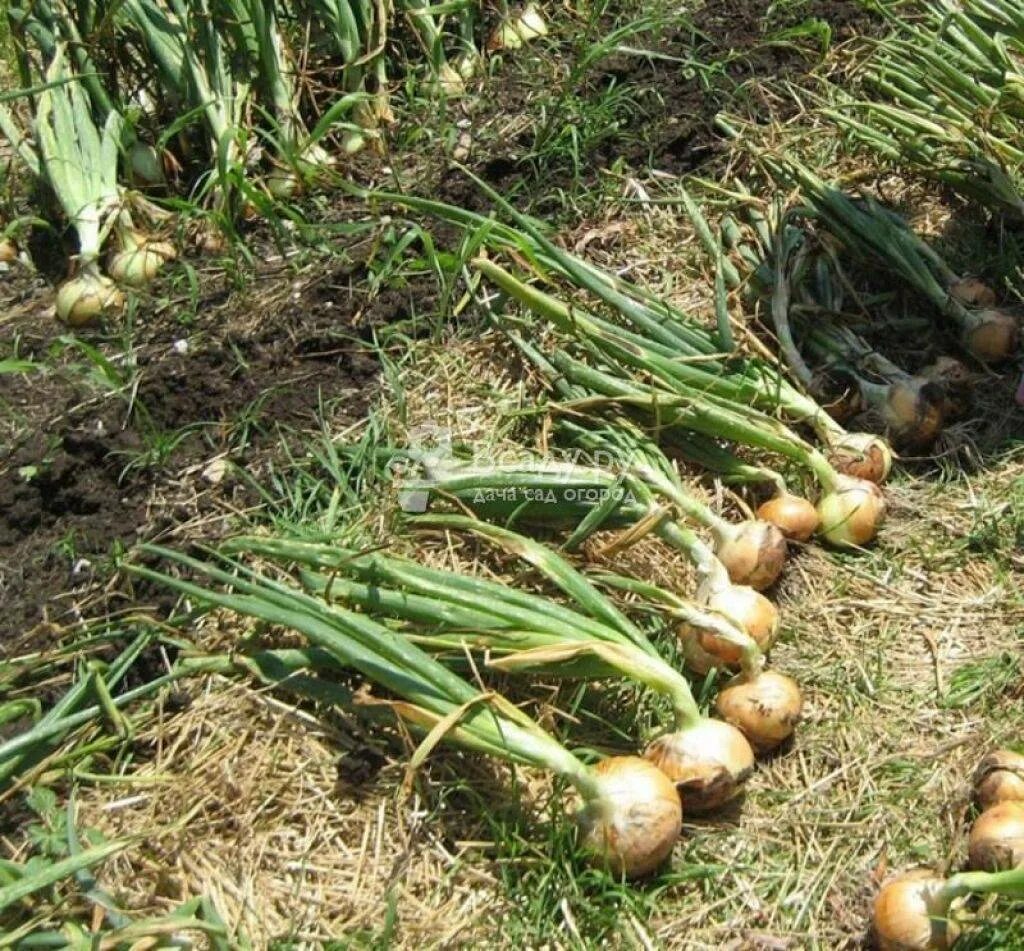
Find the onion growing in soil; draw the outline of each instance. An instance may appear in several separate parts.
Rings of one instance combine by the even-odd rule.
[[[576,814],[582,846],[593,862],[618,876],[637,878],[652,874],[669,856],[681,830],[682,810],[675,786],[654,765],[638,757],[614,757],[591,767],[583,763],[520,709],[493,692],[486,695],[403,636],[368,618],[249,571],[237,575],[169,550],[147,547],[149,555],[167,558],[191,569],[192,576],[204,576],[234,592],[229,594],[135,565],[132,571],[202,602],[298,631],[313,645],[329,653],[334,663],[353,668],[400,699],[387,702],[396,715],[422,733],[437,731],[443,741],[514,763],[549,770],[572,784],[582,803]]]
[[[1018,868],[1024,865],[1024,803],[1010,800],[997,803],[982,812],[972,825],[968,846],[970,864],[973,869],[987,871],[998,871]]]
[[[740,730],[757,752],[771,752],[792,735],[800,719],[803,706],[802,692],[795,680],[776,671],[764,670],[749,675],[744,673],[730,681],[719,693],[716,699],[716,710],[723,719]]]
[[[85,326],[105,316],[111,316],[120,313],[124,305],[124,297],[114,282],[100,272],[96,266],[85,267],[75,276],[66,281],[58,288],[56,296],[56,313],[59,319],[70,326],[77,327]]]
[[[810,539],[820,525],[820,517],[816,508],[809,500],[786,491],[781,491],[761,505],[757,511],[758,518],[777,526],[786,538],[802,542]]]
[[[11,263],[17,260],[18,254],[18,250],[16,244],[11,240],[4,238],[0,238],[0,263]]]
[[[1011,750],[1000,749],[988,754],[980,763],[974,775],[974,793],[980,807],[985,810],[1001,802],[1013,801],[1024,803],[1024,756]]]
[[[156,239],[134,229],[125,229],[120,235],[120,249],[109,257],[107,271],[116,282],[135,288],[143,287],[155,278],[164,264],[175,259],[177,255],[176,249],[168,242]]]
[[[950,295],[958,302],[968,308],[991,308],[996,304],[997,298],[995,291],[981,280],[971,277],[965,277],[954,281],[949,288]]]

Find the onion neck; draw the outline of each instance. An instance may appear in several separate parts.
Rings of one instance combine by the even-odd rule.
[[[701,583],[709,585],[714,591],[731,583],[727,570],[711,549],[692,532],[673,521],[667,519],[657,529],[659,535],[666,542],[684,553],[694,565],[701,578]]]
[[[972,894],[998,894],[1016,898],[1024,898],[1024,867],[1000,872],[971,871],[959,873],[947,879],[942,888],[942,896],[949,904],[957,898]]]

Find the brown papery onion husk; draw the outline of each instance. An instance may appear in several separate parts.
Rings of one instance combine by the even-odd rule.
[[[940,385],[921,377],[910,377],[892,383],[889,387],[883,415],[886,429],[898,446],[910,449],[922,449],[931,445],[940,433],[945,422],[944,408],[946,401],[945,393]]]
[[[1024,865],[1024,804],[1016,801],[1005,801],[996,804],[982,812],[972,825],[968,845],[970,868],[981,871],[999,871],[1017,868]]]
[[[821,523],[817,510],[810,501],[800,496],[786,492],[781,492],[762,504],[757,511],[758,518],[777,526],[786,538],[802,542],[809,540]]]
[[[737,728],[718,720],[702,719],[693,726],[664,735],[653,741],[644,752],[644,757],[659,768],[676,786],[685,815],[706,813],[717,809],[738,795],[754,768],[754,754],[748,741]]]
[[[716,710],[722,718],[740,730],[758,752],[765,753],[774,750],[792,735],[801,716],[803,705],[802,693],[796,681],[774,670],[764,670],[752,675],[740,675],[729,682],[719,693],[716,699]]]
[[[898,874],[884,884],[875,899],[873,911],[873,931],[879,951],[944,951],[952,946],[959,936],[959,929],[955,923],[947,918],[950,904],[945,881],[930,870],[918,869]]]
[[[818,506],[822,534],[832,544],[842,547],[852,547],[865,545],[874,539],[885,517],[886,508],[883,495],[876,484],[866,480],[840,476],[836,486],[821,499]]]
[[[1011,801],[1024,802],[1024,755],[1005,749],[1000,749],[992,752],[982,759],[975,773],[974,780],[974,789],[976,800],[983,810],[1002,802]]]
[[[762,652],[766,652],[774,642],[778,632],[779,620],[778,611],[769,600],[749,586],[735,585],[725,585],[711,593],[704,603],[705,607],[722,615],[751,637]],[[693,629],[684,625],[683,635],[689,637],[695,633],[701,648],[716,659],[722,666],[736,668],[743,658],[743,648],[722,636],[704,628]]]
[[[18,249],[14,242],[8,239],[0,239],[0,263],[12,263],[18,259]]]
[[[779,577],[784,567],[787,553],[786,539],[779,527],[767,521],[755,520],[729,526],[716,541],[715,554],[726,568],[733,584],[747,585],[759,591],[770,587]]]
[[[600,793],[597,797],[586,801],[577,814],[582,843],[594,864],[607,868],[613,875],[633,879],[649,875],[662,865],[671,853],[681,831],[682,813],[679,795],[674,784],[655,765],[640,757],[624,756],[605,759],[593,767]]]
[[[828,455],[829,462],[836,471],[844,475],[878,484],[882,484],[888,476],[892,465],[892,452],[885,440],[874,433],[848,433],[830,447]]]

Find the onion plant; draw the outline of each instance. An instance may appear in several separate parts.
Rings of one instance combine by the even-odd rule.
[[[992,306],[995,298],[984,295],[980,307],[973,286],[968,293],[963,280],[931,246],[916,234],[902,218],[885,208],[869,194],[855,200],[825,181],[791,155],[780,155],[748,144],[744,144],[775,180],[786,185],[800,187],[803,200],[819,226],[831,232],[848,251],[874,265],[879,265],[895,273],[926,300],[957,329],[961,343],[968,352],[984,362],[998,362],[1012,358],[1017,353],[1020,337],[1019,323],[1016,316]],[[726,134],[736,138],[740,133],[721,116],[716,122]]]
[[[230,541],[228,551],[243,551],[308,566],[300,576],[306,589],[332,602],[341,601],[373,615],[407,622],[406,634],[420,646],[460,658],[466,648],[485,653],[489,667],[512,672],[538,671],[561,677],[617,677],[635,681],[670,699],[673,711],[673,730],[656,739],[645,752],[677,786],[685,811],[709,811],[736,795],[753,767],[753,754],[748,743],[733,726],[701,716],[686,678],[663,658],[649,638],[569,563],[545,546],[503,528],[461,516],[430,516],[426,524],[480,535],[534,565],[574,601],[574,608],[489,580],[431,568],[376,553],[364,554],[336,547],[264,538],[241,538]],[[682,602],[681,612],[702,629],[718,631],[719,638],[747,642],[726,620]]]
[[[550,771],[573,786],[583,803],[576,812],[582,846],[594,861],[629,879],[655,872],[671,852],[681,828],[681,807],[677,790],[661,770],[640,757],[610,757],[593,766],[585,764],[521,710],[498,694],[472,685],[407,638],[370,619],[237,564],[214,565],[162,548],[146,547],[148,554],[168,559],[217,584],[217,588],[203,586],[141,566],[131,566],[131,571],[204,603],[295,630],[346,667],[353,668],[394,696],[386,702],[397,716],[427,737],[414,761],[420,761],[441,741],[516,764]]]
[[[972,895],[1001,895],[1019,899],[1024,897],[1024,867],[1002,872],[968,871],[944,878],[927,869],[918,869],[898,874],[884,884],[875,899],[873,913],[873,928],[878,947],[890,951],[944,951],[954,945],[961,931],[950,913],[956,901]]]
[[[121,201],[117,181],[120,115],[111,111],[101,128],[94,123],[89,98],[68,66],[64,43],[58,43],[46,74],[47,81],[54,84],[40,92],[36,99],[33,126],[35,150],[28,162],[54,194],[77,237],[78,247],[73,267],[74,274],[57,289],[56,308],[58,317],[73,326],[85,324],[105,314],[118,313],[123,305],[123,296],[111,279],[102,273],[100,263],[104,243],[116,223]],[[14,126],[13,117],[6,112],[5,126]],[[30,154],[28,144],[22,141],[21,155]]]
[[[575,336],[570,336],[573,327],[590,319],[578,309],[524,281],[488,259],[478,257],[472,265],[508,295],[562,331],[546,351],[544,367],[591,394],[564,404],[568,409],[592,411],[599,406],[610,406],[640,414],[659,429],[678,428],[779,454],[812,474],[823,490],[818,509],[824,537],[838,546],[861,545],[873,539],[884,514],[884,500],[876,484],[838,472],[824,455],[780,421],[750,406],[716,395],[690,378],[690,368],[661,348],[642,349],[633,338],[609,332],[602,336],[602,345],[582,348],[589,361],[573,355]]]

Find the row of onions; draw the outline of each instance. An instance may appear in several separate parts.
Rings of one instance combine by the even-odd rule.
[[[277,202],[290,199],[307,186],[330,186],[346,156],[379,142],[390,121],[388,69],[399,63],[429,96],[456,96],[481,65],[481,50],[513,49],[548,32],[536,6],[508,10],[486,24],[475,2],[442,9],[407,0],[392,8],[365,0],[90,0],[13,2],[7,10],[24,102],[0,102],[0,127],[42,200],[74,232],[76,252],[56,302],[58,317],[76,326],[120,311],[125,301],[120,287],[142,288],[177,252],[170,234],[186,231],[201,251],[219,253],[240,221],[262,214],[273,223],[279,219]],[[3,228],[2,256],[16,259],[19,221]],[[187,228],[175,227],[179,214],[192,221]]]
[[[883,951],[944,951],[957,941],[961,929],[952,914],[956,902],[968,896],[992,894],[1024,898],[1024,755],[1001,748],[983,758],[974,775],[974,797],[981,811],[973,822],[968,839],[968,861],[970,869],[944,879],[929,869],[917,869],[897,874],[884,883],[875,901],[873,923],[878,944]]]

